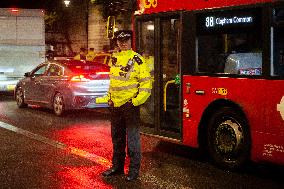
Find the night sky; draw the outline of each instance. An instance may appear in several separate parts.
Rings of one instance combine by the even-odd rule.
[[[0,8],[13,8],[11,7],[20,8],[45,8],[48,4],[49,3],[53,1],[54,2],[59,1],[57,0],[1,0],[0,3]]]

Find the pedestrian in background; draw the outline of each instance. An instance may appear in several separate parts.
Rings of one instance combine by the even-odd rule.
[[[74,58],[74,60],[86,60],[86,58],[87,50],[84,48],[80,48],[80,50],[79,54],[77,54]]]
[[[95,57],[96,53],[94,52],[94,48],[90,48],[86,56],[86,60],[89,61],[93,61]]]
[[[152,86],[152,82],[149,69],[142,56],[135,52],[131,48],[131,43],[132,31],[128,30],[121,30],[114,33],[120,51],[113,54],[112,63],[110,70],[110,88],[107,96],[96,99],[96,103],[108,103],[110,107],[111,121],[111,132],[113,147],[112,167],[101,174],[104,176],[110,176],[124,173],[124,166],[126,154],[126,141],[128,149],[127,149],[130,160],[129,170],[125,180],[130,181],[137,179],[139,175],[141,160],[140,126],[140,111],[139,106],[145,102],[150,97]]]
[[[54,51],[50,50],[48,50],[46,54],[46,57],[48,61],[54,60]]]

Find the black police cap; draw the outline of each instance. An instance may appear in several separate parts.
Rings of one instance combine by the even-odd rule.
[[[130,30],[118,30],[120,31],[116,31],[114,34],[115,38],[118,40],[126,40],[131,38],[132,36],[132,31]]]

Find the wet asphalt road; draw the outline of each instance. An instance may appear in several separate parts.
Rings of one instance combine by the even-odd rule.
[[[143,156],[141,172],[139,180],[129,183],[125,182],[123,175],[105,179],[101,176],[101,172],[109,167],[111,162],[111,151],[110,124],[108,120],[108,111],[103,109],[87,111],[73,111],[64,117],[57,117],[49,110],[36,107],[31,107],[24,109],[18,109],[12,98],[4,95],[0,95],[0,189],[43,189],[48,188],[63,189],[115,188],[148,189],[163,188],[172,189],[176,188],[187,189],[204,189],[210,188],[214,189],[249,188],[284,188],[284,168],[274,165],[250,164],[243,172],[232,172],[220,169],[210,164],[206,158],[200,156],[197,150],[171,143],[152,137],[142,135],[142,146]]]

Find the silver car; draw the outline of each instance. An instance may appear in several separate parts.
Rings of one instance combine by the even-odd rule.
[[[54,113],[59,116],[63,114],[66,110],[87,108],[108,107],[107,104],[95,104],[95,98],[106,95],[109,87],[109,67],[106,65],[94,62],[70,60],[62,60],[60,61],[49,61],[41,64],[31,71],[32,72],[25,73],[25,77],[17,83],[14,92],[15,99],[19,108],[27,107],[28,104],[45,107],[53,109]]]

